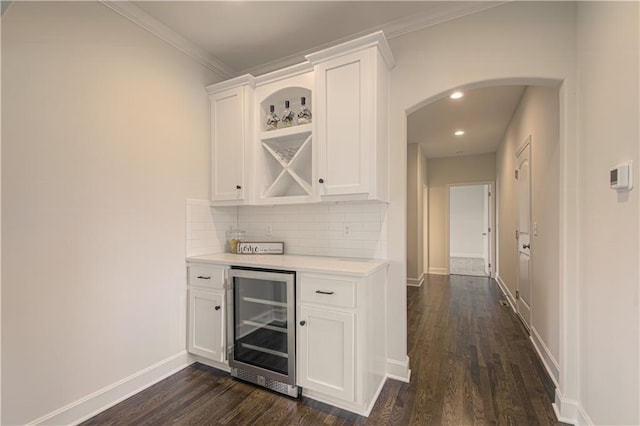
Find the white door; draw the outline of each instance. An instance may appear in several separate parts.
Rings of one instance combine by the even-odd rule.
[[[195,289],[189,289],[189,323],[188,346],[189,352],[216,361],[222,362],[224,358],[224,345],[223,324],[222,320],[224,311],[223,294]]]
[[[517,310],[527,328],[530,328],[531,320],[532,298],[530,263],[530,226],[531,220],[530,216],[531,192],[531,183],[530,138],[524,147],[518,152],[516,161],[517,167],[516,174],[517,184],[518,216],[517,226],[518,268],[517,291],[516,297],[517,301]]]
[[[242,200],[244,196],[244,169],[245,149],[244,145],[246,128],[245,118],[244,87],[236,87],[210,96],[211,130],[211,201],[223,201]]]
[[[340,399],[350,401],[354,400],[355,363],[354,338],[354,314],[323,309],[319,309],[301,305],[298,332],[298,358],[299,366],[297,383],[302,387],[328,394]]]
[[[371,130],[375,127],[371,113],[374,103],[374,81],[372,73],[373,55],[370,51],[362,51],[324,62],[315,67],[317,95],[314,95],[318,158],[318,181],[320,185],[321,195],[367,194],[369,190],[370,157],[369,152],[374,135]]]
[[[484,185],[484,193],[483,202],[484,206],[483,229],[483,253],[485,272],[487,276],[491,276],[491,266],[490,262],[491,256],[491,240],[490,236],[491,230],[491,185]]]

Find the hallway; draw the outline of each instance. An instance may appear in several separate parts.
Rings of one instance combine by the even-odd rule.
[[[404,400],[404,404],[411,407],[410,416],[397,424],[469,424],[486,423],[509,424],[558,424],[551,405],[554,395],[554,387],[533,349],[525,330],[509,306],[502,306],[499,302],[504,299],[495,281],[487,278],[464,276],[429,275],[423,288],[408,288],[408,350],[411,362],[412,386],[398,391],[398,397]]]
[[[430,275],[424,287],[408,287],[408,336],[412,375],[410,384],[388,380],[369,418],[363,417],[304,398],[294,400],[233,379],[226,373],[198,364],[189,367],[87,421],[85,425],[182,424],[224,424],[313,425],[317,424],[418,425],[516,424],[520,425],[557,424],[551,405],[554,389],[535,353],[522,326],[510,308],[499,305],[502,296],[495,282],[486,278]]]

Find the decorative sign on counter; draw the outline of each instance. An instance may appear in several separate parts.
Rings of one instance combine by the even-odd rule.
[[[237,248],[237,254],[284,254],[284,242],[239,242]]]

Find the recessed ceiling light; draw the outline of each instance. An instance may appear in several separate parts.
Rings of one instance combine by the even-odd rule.
[[[453,93],[450,96],[451,99],[458,99],[464,96],[463,92],[457,91]]]
[[[454,132],[454,135],[457,136],[461,136],[465,134],[466,133],[462,130],[458,130]]]

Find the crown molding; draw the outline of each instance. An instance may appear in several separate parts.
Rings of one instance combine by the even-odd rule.
[[[385,37],[383,31],[378,31],[371,34],[360,37],[308,55],[306,55],[306,59],[313,64],[343,55],[348,52],[376,46],[381,54],[388,68],[391,69],[395,66],[395,60]]]
[[[183,37],[133,4],[127,1],[118,1],[100,0],[100,3],[114,11],[187,55],[199,63],[217,74],[225,80],[237,74],[233,70],[198,46]]]
[[[219,82],[212,85],[206,87],[207,93],[212,94],[216,93],[232,88],[245,85],[251,87],[249,88],[254,88],[256,84],[256,78],[250,74],[245,74],[240,76]]]
[[[433,13],[402,18],[382,25],[380,29],[383,30],[388,40],[442,23],[460,18],[509,3],[509,1],[476,1],[472,2],[450,2],[449,4],[455,8],[440,13],[434,14]]]
[[[455,9],[437,14],[431,13],[403,18],[344,37],[314,47],[258,66],[243,70],[241,73],[249,73],[257,76],[271,72],[278,69],[300,63],[308,56],[329,48],[358,39],[379,31],[384,33],[386,40],[390,40],[397,37],[439,24],[466,16],[509,3],[509,1],[478,1],[472,2],[451,3],[455,5]]]

